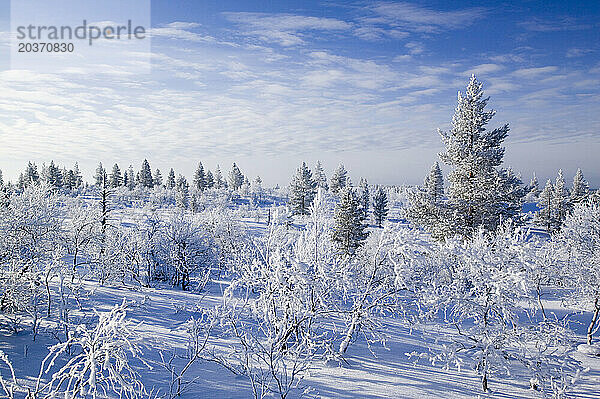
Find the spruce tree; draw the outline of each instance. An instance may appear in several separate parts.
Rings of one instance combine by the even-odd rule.
[[[305,162],[303,162],[294,175],[290,184],[290,199],[289,201],[292,214],[307,215],[311,212],[309,210],[316,193],[316,182],[313,180],[311,171],[307,166]]]
[[[561,168],[558,173],[554,187],[552,199],[552,207],[555,214],[555,218],[556,228],[559,228],[562,223],[566,217],[570,209],[570,205],[569,196],[568,192],[565,186],[565,181],[562,170]]]
[[[195,188],[200,191],[204,191],[206,187],[206,178],[204,170],[204,168],[201,162],[199,162],[198,166],[195,172],[193,181],[194,185]]]
[[[373,201],[373,215],[376,223],[379,228],[381,228],[384,220],[386,219],[388,212],[388,204],[387,195],[385,191],[382,187],[379,187],[375,193]]]
[[[130,190],[134,190],[137,183],[135,173],[132,165],[130,165],[127,172],[128,176],[128,183],[127,188]]]
[[[109,179],[109,184],[111,188],[116,188],[122,185],[123,181],[123,177],[122,176],[121,171],[117,163],[116,162],[113,166]]]
[[[30,185],[39,183],[40,178],[39,177],[37,166],[35,163],[30,162],[29,161],[24,175],[24,179],[23,181],[25,186],[29,186]]]
[[[176,202],[176,206],[182,208],[188,208],[189,200],[189,185],[187,181],[183,175],[179,175],[177,179],[176,186],[176,193],[175,198]]]
[[[236,164],[237,163],[233,163],[232,168],[229,175],[229,184],[232,190],[237,190],[242,187],[242,186],[244,182],[244,176]]]
[[[162,174],[161,173],[159,169],[157,168],[154,173],[153,177],[153,181],[154,187],[158,187],[162,186],[163,182]]]
[[[168,175],[166,183],[166,188],[169,189],[174,189],[176,185],[175,174],[173,168],[171,168]]]
[[[432,166],[428,175],[425,177],[423,187],[427,195],[432,202],[432,203],[436,203],[440,202],[443,198],[444,192],[444,187],[443,176],[438,162],[435,162]]]
[[[75,162],[73,170],[74,180],[74,188],[80,189],[83,185],[83,178],[79,169],[78,163],[76,162]]]
[[[145,158],[144,160],[141,169],[139,173],[139,183],[142,187],[147,188],[153,188],[154,184],[153,183],[153,179],[151,169],[149,163]]]
[[[96,169],[94,179],[95,177],[95,185],[98,187],[102,187],[106,174],[105,170],[102,164],[102,162],[100,162],[97,167]]]
[[[345,169],[343,164],[340,164],[336,169],[331,177],[330,184],[330,189],[332,193],[336,195],[340,193],[341,190],[347,186],[351,186],[348,183],[347,171]]]
[[[554,231],[556,223],[555,212],[553,209],[554,198],[554,188],[551,180],[549,179],[546,184],[545,187],[539,195],[538,208],[540,208],[535,217],[536,222],[541,225],[545,227],[549,234]]]
[[[346,187],[340,193],[340,201],[336,206],[334,218],[334,225],[332,235],[332,239],[342,254],[347,255],[353,255],[366,239],[368,234],[365,230],[366,226],[364,223],[364,214],[361,209],[359,198],[355,191],[352,187]]]
[[[440,155],[441,160],[454,169],[449,173],[449,203],[451,210],[450,233],[470,237],[481,227],[488,231],[495,231],[501,221],[515,217],[520,213],[521,201],[524,194],[520,180],[509,170],[501,169],[505,150],[501,145],[507,136],[509,129],[508,124],[488,132],[486,126],[495,115],[495,111],[485,111],[489,98],[483,98],[482,84],[472,75],[465,94],[458,92],[458,102],[452,122],[452,129],[448,132],[439,131],[446,148]]]
[[[317,188],[321,188],[325,190],[328,190],[328,185],[326,176],[320,161],[317,161],[315,167],[314,166],[313,177],[314,181],[316,182]]]
[[[537,198],[540,194],[539,183],[536,174],[534,173],[532,178],[528,186],[527,185],[527,190],[530,196],[534,198]]]
[[[215,184],[212,172],[209,169],[206,173],[206,188],[213,188]]]
[[[226,188],[226,184],[223,178],[222,172],[221,171],[219,165],[217,165],[215,171],[214,176],[215,186],[217,189]]]
[[[574,175],[573,183],[570,195],[570,202],[574,205],[583,202],[588,196],[590,192],[589,186],[584,177],[581,169],[578,169],[575,176]]]
[[[4,185],[3,177],[2,172],[0,169],[0,187],[3,187]]]
[[[367,179],[361,178],[359,185],[360,193],[361,210],[363,211],[364,219],[368,219],[369,210],[370,206],[370,195],[368,183]]]

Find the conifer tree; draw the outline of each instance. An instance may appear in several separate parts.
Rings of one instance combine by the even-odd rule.
[[[328,190],[328,185],[326,176],[320,161],[317,161],[313,172],[313,178],[316,183],[317,187],[317,188],[321,188],[325,190]]]
[[[153,181],[154,187],[158,187],[162,186],[163,182],[162,174],[161,173],[159,169],[157,168],[154,173],[153,177]]]
[[[151,169],[149,163],[145,158],[144,160],[141,169],[139,173],[139,183],[142,187],[147,188],[153,188],[154,184],[153,183],[153,179]]]
[[[555,213],[553,209],[553,204],[554,188],[551,180],[549,178],[544,188],[539,197],[539,201],[537,205],[540,209],[537,213],[535,217],[536,222],[541,225],[545,227],[548,233],[552,233],[554,230],[556,224]]]
[[[583,175],[581,169],[578,169],[575,176],[574,175],[573,183],[570,195],[570,202],[574,205],[583,202],[588,196],[590,192],[589,186]]]
[[[308,215],[310,207],[314,199],[316,192],[316,184],[312,177],[312,173],[304,161],[294,175],[290,184],[290,207],[293,215]]]
[[[173,168],[171,168],[168,175],[166,183],[166,188],[169,189],[174,189],[176,185],[175,174]]]
[[[35,163],[29,162],[28,163],[24,176],[23,183],[25,187],[29,186],[30,185],[39,183],[39,176],[37,166]]]
[[[216,189],[226,188],[226,184],[223,178],[219,165],[217,165],[215,171],[214,175],[215,187]]]
[[[375,193],[373,201],[373,215],[376,223],[379,228],[381,228],[384,220],[386,219],[388,212],[388,204],[387,195],[385,191],[382,187],[379,187]]]
[[[345,169],[343,164],[340,164],[336,169],[331,177],[330,184],[330,189],[332,193],[336,195],[340,193],[341,190],[347,186],[351,186],[348,181],[347,172]]]
[[[177,179],[176,186],[176,193],[175,198],[176,202],[176,206],[182,208],[188,208],[189,198],[189,185],[186,179],[183,175],[179,175]]]
[[[340,201],[336,206],[334,218],[334,225],[332,235],[332,239],[339,249],[341,254],[348,255],[353,255],[366,239],[368,234],[365,230],[366,226],[363,222],[365,218],[360,206],[360,201],[355,191],[352,187],[346,187],[340,193]]]
[[[495,111],[485,111],[489,98],[483,98],[482,84],[472,75],[465,94],[458,92],[458,102],[452,122],[452,129],[447,132],[439,131],[446,148],[440,155],[441,160],[453,168],[449,175],[449,204],[451,208],[450,233],[470,237],[481,227],[488,231],[495,231],[501,221],[513,218],[520,213],[521,201],[524,194],[520,180],[509,170],[501,169],[505,150],[501,145],[507,136],[509,129],[508,124],[488,132],[486,126],[495,115]]]
[[[132,165],[130,165],[127,172],[128,176],[128,183],[127,188],[130,190],[134,190],[137,183],[135,174],[134,169]]]
[[[443,176],[438,162],[435,162],[432,166],[429,174],[425,177],[423,187],[427,195],[433,204],[438,203],[443,199],[444,187]]]
[[[361,178],[359,185],[360,193],[361,211],[362,209],[364,217],[367,221],[369,212],[370,204],[370,193],[367,179]]]
[[[196,189],[203,192],[206,187],[206,178],[204,170],[204,168],[201,162],[199,162],[198,166],[195,172],[193,182]]]
[[[97,167],[96,169],[94,179],[95,177],[95,183],[97,187],[102,187],[106,174],[105,170],[102,164],[102,162],[100,162]]]
[[[565,181],[562,170],[561,168],[558,173],[554,187],[552,199],[552,207],[555,213],[555,218],[556,226],[558,229],[566,217],[570,209],[570,205],[569,196],[568,192],[565,186]]]
[[[2,172],[0,169],[0,187],[3,187],[4,186],[4,182]]]
[[[213,188],[215,184],[212,172],[209,170],[207,170],[206,175],[206,188]]]
[[[232,168],[229,175],[229,184],[232,190],[237,190],[242,187],[242,186],[244,182],[244,176],[236,164],[237,163],[233,163]]]
[[[537,198],[540,194],[539,183],[536,175],[534,171],[533,176],[528,186],[527,187],[528,192],[533,198]]]
[[[116,188],[122,185],[123,181],[123,177],[122,176],[121,171],[117,163],[116,162],[113,166],[109,179],[109,184],[111,188]]]
[[[74,188],[80,189],[83,185],[83,178],[79,169],[78,163],[76,162],[75,162],[73,170],[74,182]]]

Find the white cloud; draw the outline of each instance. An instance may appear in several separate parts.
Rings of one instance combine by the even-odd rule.
[[[482,77],[479,75],[485,75],[492,74],[499,71],[503,69],[503,66],[497,64],[487,63],[485,64],[481,64],[474,67],[462,73],[463,76],[469,76],[473,74]]]
[[[520,78],[536,78],[542,75],[554,72],[559,69],[555,66],[547,66],[543,67],[539,67],[527,68],[519,69],[513,72],[513,75]]]

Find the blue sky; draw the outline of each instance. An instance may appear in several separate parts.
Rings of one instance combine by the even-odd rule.
[[[212,169],[218,162],[225,171],[235,160],[249,176],[259,175],[269,184],[286,184],[299,162],[322,160],[328,173],[343,161],[355,180],[364,175],[373,183],[419,183],[442,148],[436,128],[449,128],[458,90],[463,90],[471,73],[477,74],[497,114],[490,127],[510,123],[506,160],[527,182],[535,170],[540,180],[555,176],[559,167],[570,178],[580,166],[592,186],[600,186],[600,22],[600,2],[493,2],[237,1],[152,1],[152,75],[136,73],[135,65],[107,64],[93,74],[58,69],[45,73],[8,69],[8,4],[4,2],[0,46],[0,170],[13,179],[29,159],[70,165],[76,160],[90,176],[97,162],[139,165],[144,158],[163,170],[171,167],[190,176],[199,160]]]

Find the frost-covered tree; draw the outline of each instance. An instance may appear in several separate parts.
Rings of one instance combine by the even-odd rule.
[[[153,181],[154,187],[161,187],[163,184],[163,178],[159,168],[157,168],[154,173],[153,177]]]
[[[330,181],[330,189],[332,193],[336,195],[339,194],[342,189],[349,185],[348,182],[347,172],[345,169],[343,164],[340,164],[334,171]]]
[[[206,173],[206,187],[209,188],[213,188],[215,185],[215,183],[213,175],[211,171],[209,169]]]
[[[562,168],[558,173],[553,189],[552,206],[555,217],[556,228],[560,228],[560,226],[566,217],[571,207],[568,190],[566,189],[564,176],[563,175]]]
[[[39,183],[40,178],[38,172],[37,166],[35,163],[29,162],[28,163],[28,164],[24,174],[24,178],[25,186],[28,186],[32,184],[36,184]]]
[[[572,212],[566,218],[556,239],[557,243],[556,248],[559,254],[563,254],[562,260],[564,265],[563,272],[564,284],[573,290],[569,290],[570,299],[578,306],[582,306],[585,310],[593,312],[587,331],[587,344],[591,346],[594,333],[600,329],[600,205],[585,202],[576,205]]]
[[[534,173],[532,178],[528,186],[527,187],[528,195],[533,199],[537,198],[540,194],[541,190],[540,192],[539,183],[536,174]]]
[[[179,175],[177,181],[175,191],[176,189],[176,193],[175,197],[176,201],[176,206],[184,209],[188,207],[189,203],[189,185],[186,179],[183,175]]]
[[[74,188],[80,189],[83,185],[83,179],[77,162],[75,162],[73,170],[74,180]]]
[[[446,148],[440,155],[441,160],[452,168],[448,178],[450,182],[448,196],[451,209],[450,220],[451,234],[459,234],[470,238],[482,225],[487,231],[494,231],[500,222],[519,215],[521,199],[524,195],[520,180],[509,170],[501,169],[505,150],[501,145],[507,136],[509,129],[508,124],[488,132],[486,126],[495,114],[495,111],[485,111],[489,98],[483,98],[482,84],[472,75],[464,95],[459,92],[458,102],[452,122],[452,128],[449,132],[439,131]]]
[[[361,209],[359,198],[355,191],[352,187],[345,187],[340,194],[340,201],[336,206],[334,218],[334,225],[332,233],[332,239],[336,244],[341,253],[345,255],[353,255],[356,251],[363,243],[368,235],[364,221],[364,214]]]
[[[537,205],[540,209],[536,214],[535,219],[537,223],[545,227],[548,233],[552,233],[557,226],[556,212],[554,210],[554,187],[551,180],[549,178],[547,182],[539,197]]]
[[[376,225],[381,228],[383,223],[387,216],[389,210],[388,207],[388,202],[387,195],[385,191],[382,187],[378,187],[374,195],[373,202],[373,214]]]
[[[202,192],[206,187],[206,175],[204,169],[204,168],[201,162],[199,162],[198,166],[195,172],[193,180],[194,186],[196,189]]]
[[[109,183],[110,187],[115,188],[121,186],[123,182],[123,178],[121,172],[121,171],[117,163],[116,162],[113,166],[109,179]]]
[[[314,168],[313,173],[313,177],[317,185],[317,188],[323,188],[324,190],[328,190],[328,185],[326,176],[323,168],[320,161],[317,161]]]
[[[234,161],[232,168],[229,175],[229,185],[233,191],[237,190],[241,188],[244,182],[244,176]]]
[[[219,166],[217,164],[214,175],[215,187],[216,189],[226,188],[226,182],[224,181],[222,173]]]
[[[316,192],[316,184],[312,177],[312,173],[304,161],[294,175],[290,184],[290,197],[289,201],[293,214],[304,215],[309,215],[309,209],[314,199]]]
[[[171,168],[168,175],[166,183],[166,188],[169,189],[174,189],[176,185],[176,182],[175,173],[173,169],[174,168]]]
[[[573,183],[570,195],[570,204],[576,204],[581,202],[586,199],[590,192],[589,186],[583,175],[581,169],[578,169],[573,179]]]
[[[370,192],[368,182],[366,178],[361,178],[359,185],[359,191],[361,207],[365,220],[368,220],[369,211],[370,207]]]
[[[3,187],[4,186],[4,182],[2,172],[0,169],[0,187]]]
[[[142,187],[147,188],[154,188],[152,173],[149,162],[148,162],[146,158],[142,163],[141,169],[139,173],[139,182]]]
[[[53,159],[43,173],[44,177],[44,181],[53,187],[58,188],[63,187],[63,177],[61,172],[59,168],[55,165]]]
[[[433,203],[437,203],[442,200],[444,192],[444,187],[443,176],[438,162],[435,162],[432,166],[429,174],[425,177],[423,187],[426,193]]]
[[[101,187],[103,183],[106,179],[106,172],[102,164],[102,162],[100,162],[96,168],[94,177],[96,186]]]

